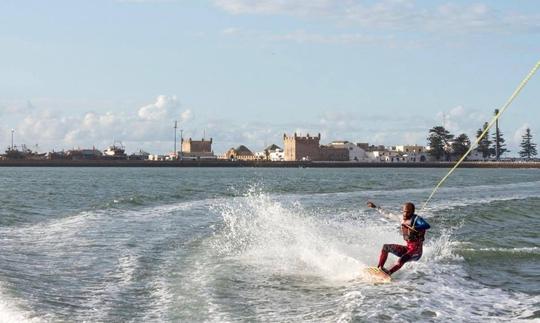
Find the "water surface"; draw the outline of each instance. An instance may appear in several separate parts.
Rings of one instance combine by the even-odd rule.
[[[372,285],[361,274],[361,268],[376,264],[382,243],[402,243],[396,223],[387,221],[364,206],[368,198],[398,213],[402,202],[413,201],[419,208],[446,169],[343,169],[115,168],[0,168],[0,234],[2,245],[0,256],[0,321],[96,322],[189,321],[397,321],[528,321],[540,318],[540,171],[523,169],[460,169],[452,176],[422,213],[433,227],[428,233],[424,255],[420,261],[408,264],[395,274],[393,284]]]

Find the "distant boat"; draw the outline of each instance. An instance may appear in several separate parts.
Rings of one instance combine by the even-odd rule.
[[[120,143],[116,144],[116,143],[107,148],[104,152],[104,158],[109,159],[127,159],[127,155],[125,152],[125,147]]]
[[[138,150],[140,151],[136,153],[133,153],[130,155],[128,157],[129,160],[148,160],[150,155],[149,153],[142,150]]]
[[[40,159],[44,159],[45,157],[45,153],[42,153],[34,152],[26,147],[26,145],[22,144],[19,150],[15,145],[14,147],[10,147],[6,150],[4,155],[0,155],[0,157],[4,158],[5,159],[12,159],[10,160],[17,159],[21,160],[24,159],[29,159],[33,160]]]

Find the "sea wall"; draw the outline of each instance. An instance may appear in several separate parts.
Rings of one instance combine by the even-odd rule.
[[[456,163],[450,162],[396,163],[373,162],[369,163],[361,162],[323,162],[303,161],[283,162],[261,161],[231,161],[227,160],[181,161],[152,161],[130,160],[0,160],[0,167],[257,167],[290,168],[306,167],[313,168],[423,168],[451,168]],[[540,168],[540,162],[505,162],[464,162],[459,166],[462,168]]]

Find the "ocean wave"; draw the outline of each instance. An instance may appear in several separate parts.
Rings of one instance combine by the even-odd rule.
[[[427,217],[433,216],[437,212],[454,208],[482,204],[487,204],[498,201],[503,201],[520,200],[532,198],[540,198],[540,181],[534,181],[530,182],[511,183],[493,186],[487,185],[479,185],[459,187],[441,187],[431,203],[426,206],[423,215]],[[360,210],[365,209],[365,202],[374,199],[380,202],[383,206],[389,210],[393,209],[398,210],[403,202],[413,200],[417,206],[419,211],[423,203],[433,188],[404,188],[402,189],[374,190],[367,190],[343,192],[325,193],[293,194],[279,194],[273,193],[267,195],[275,198],[279,198],[281,201],[290,203],[296,201],[305,202],[305,204],[325,204],[325,200],[331,199],[335,202],[340,201],[345,205],[350,205],[352,201],[357,201],[353,204]]]
[[[487,287],[471,279],[465,268],[460,251],[470,249],[475,252],[494,252],[539,253],[538,248],[471,248],[456,241],[455,228],[448,228],[428,237],[422,258],[417,262],[408,263],[395,276],[394,283],[384,286],[371,284],[361,277],[361,269],[376,264],[382,243],[403,242],[394,223],[373,220],[358,197],[367,197],[375,191],[300,195],[296,194],[269,194],[259,188],[253,188],[243,195],[140,207],[136,205],[79,212],[71,216],[17,228],[0,228],[13,255],[23,249],[58,260],[57,265],[75,266],[70,260],[77,259],[77,266],[89,266],[94,262],[106,260],[107,264],[87,291],[93,312],[84,313],[96,320],[112,320],[126,300],[125,296],[137,297],[137,292],[146,291],[147,305],[137,313],[140,319],[182,321],[230,321],[238,319],[251,320],[288,321],[306,320],[317,321],[388,320],[405,322],[414,320],[505,321],[518,318],[537,304],[539,297]],[[510,199],[535,197],[540,194],[529,183],[479,194],[473,188],[462,190],[450,188],[451,198],[434,201],[427,215],[453,207]],[[381,198],[392,197],[394,203],[408,196],[427,193],[430,189],[408,189],[389,191],[377,191]],[[184,234],[177,228],[185,224],[193,231],[203,226],[205,232],[189,243],[175,244]],[[151,263],[157,253],[170,244],[174,247],[153,268],[141,270],[141,262],[145,259]],[[18,319],[17,307],[9,304],[5,310]],[[152,245],[155,240],[165,240],[162,244]],[[390,255],[389,264],[396,259]],[[4,309],[0,298],[0,312]]]
[[[36,323],[47,322],[48,320],[47,318],[37,317],[29,311],[22,309],[24,302],[23,300],[13,298],[7,296],[6,288],[0,283],[0,323],[11,323],[15,322],[26,323]]]
[[[186,272],[193,272],[175,292],[183,297],[177,299],[197,307],[193,302],[209,304],[199,320],[224,320],[241,317],[245,319],[339,321],[362,319],[405,321],[421,318],[426,320],[491,321],[504,321],[515,319],[539,300],[530,296],[487,287],[471,279],[463,266],[463,257],[458,254],[460,244],[454,241],[454,229],[444,230],[426,243],[423,257],[417,262],[408,263],[395,276],[395,281],[388,286],[372,285],[361,277],[361,268],[376,264],[382,243],[402,240],[392,223],[373,222],[320,216],[312,213],[319,210],[306,210],[301,203],[284,203],[282,197],[261,192],[250,192],[243,197],[224,200],[211,208],[223,217],[223,222],[208,241],[208,245],[200,248],[200,254],[191,255],[193,263],[189,263]],[[235,306],[224,301],[221,289],[215,290],[218,285],[234,295],[236,302],[249,302],[257,311],[253,313],[237,313]],[[190,294],[198,290],[205,291],[194,299]],[[403,303],[420,305],[403,309]],[[389,263],[396,260],[390,255]],[[381,298],[386,299],[382,308]],[[270,309],[280,308],[279,312]]]
[[[473,252],[480,252],[499,253],[522,254],[534,254],[536,255],[540,254],[540,248],[538,247],[516,247],[514,248],[464,248],[460,250],[462,251]]]

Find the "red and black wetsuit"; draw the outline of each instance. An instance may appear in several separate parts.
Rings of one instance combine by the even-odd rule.
[[[402,223],[401,230],[404,240],[407,242],[406,246],[395,244],[384,244],[381,252],[378,267],[383,268],[388,256],[389,252],[399,257],[397,263],[388,271],[390,275],[398,270],[408,261],[416,261],[420,259],[422,255],[423,243],[426,230],[414,229],[407,225]],[[416,215],[413,215],[412,221]]]

